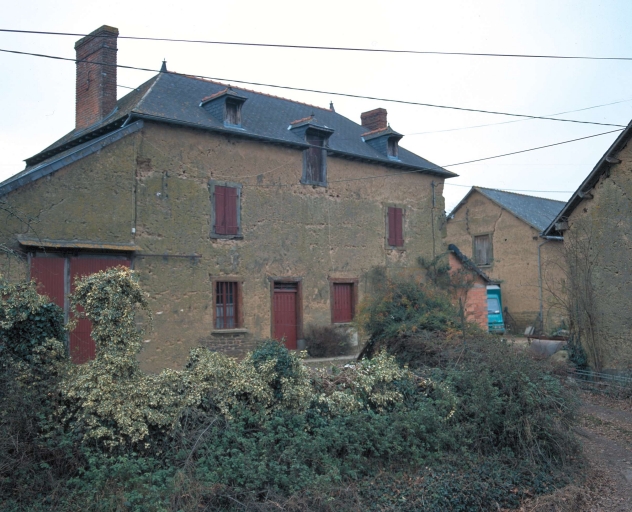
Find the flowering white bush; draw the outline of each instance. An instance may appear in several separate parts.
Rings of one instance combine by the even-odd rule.
[[[290,352],[276,342],[268,341],[241,361],[201,348],[193,349],[185,371],[166,370],[157,375],[147,375],[140,370],[136,356],[141,346],[141,334],[133,318],[137,307],[147,310],[147,301],[131,270],[120,267],[88,276],[77,283],[72,302],[75,311],[80,303],[93,326],[92,335],[96,345],[96,358],[82,365],[72,366],[61,385],[65,421],[75,429],[79,428],[87,442],[93,441],[110,449],[127,446],[149,449],[151,439],[172,432],[183,411],[190,408],[215,408],[229,421],[235,411],[245,408],[265,416],[279,410],[301,413],[313,407],[329,417],[370,409],[382,412],[405,399],[395,383],[407,382],[424,394],[430,388],[431,383],[398,366],[395,359],[382,352],[371,360],[363,360],[332,375],[326,370],[313,370],[304,365],[299,354]]]

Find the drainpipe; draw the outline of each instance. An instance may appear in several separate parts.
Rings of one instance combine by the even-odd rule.
[[[542,280],[541,257],[541,247],[550,241],[549,239],[545,239],[543,242],[538,245],[538,263],[539,285],[539,309],[540,329],[540,333],[544,332],[543,331],[543,284]]]

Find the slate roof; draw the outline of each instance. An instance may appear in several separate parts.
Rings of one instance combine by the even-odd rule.
[[[293,121],[315,115],[319,123],[335,131],[328,141],[328,152],[333,155],[371,161],[395,168],[417,170],[445,177],[452,177],[456,175],[401,147],[397,160],[390,159],[363,141],[361,136],[367,129],[330,109],[317,107],[278,97],[233,86],[232,90],[247,98],[242,107],[242,127],[228,127],[200,106],[202,100],[226,90],[227,84],[164,71],[118,101],[115,111],[97,124],[80,131],[74,130],[41,152],[26,160],[27,168],[20,175],[28,173],[30,169],[54,158],[60,153],[135,120],[142,119],[183,125],[299,147],[307,147],[305,140],[288,128]]]
[[[448,251],[452,252],[457,258],[462,263],[463,267],[475,273],[481,277],[484,281],[490,284],[495,282],[477,266],[472,260],[462,253],[458,247],[453,244],[448,244]]]
[[[632,136],[632,120],[627,126],[619,135],[597,163],[593,169],[557,215],[552,219],[549,224],[543,232],[544,236],[549,236],[553,237],[562,236],[563,234],[556,226],[557,223],[568,219],[577,206],[582,202],[584,198],[598,182],[604,173],[607,173],[611,166],[616,165],[621,161],[613,155],[620,151],[625,147]]]
[[[452,217],[457,210],[463,205],[474,191],[478,192],[531,226],[540,232],[545,230],[566,204],[565,202],[499,190],[480,187],[473,187],[468,193],[452,211],[448,217]]]

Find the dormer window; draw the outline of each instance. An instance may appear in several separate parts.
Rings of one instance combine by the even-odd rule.
[[[237,102],[231,99],[227,99],[225,106],[225,116],[224,123],[228,125],[239,126],[241,125],[241,110],[242,102]]]
[[[329,137],[333,134],[333,130],[323,125],[320,125],[313,114],[310,116],[290,123],[288,130],[290,130],[300,139],[304,140],[308,146],[303,152],[303,171],[301,181],[302,184],[323,186],[327,187],[327,149]]]
[[[388,125],[386,128],[374,130],[370,132],[366,132],[362,136],[363,141],[365,142],[378,152],[385,156],[391,160],[399,160],[398,149],[398,143],[403,136],[395,131]]]
[[[200,106],[206,110],[210,115],[225,126],[231,128],[242,128],[242,107],[247,98],[234,91],[229,87],[219,92],[205,98],[201,101]]]
[[[325,143],[325,138],[320,135],[307,133],[306,140],[310,147],[304,153],[304,181],[310,183],[317,183],[319,184],[326,183],[326,152],[324,147]]]
[[[398,157],[398,140],[395,138],[390,138],[388,139],[387,150],[387,156],[390,158],[397,159]]]

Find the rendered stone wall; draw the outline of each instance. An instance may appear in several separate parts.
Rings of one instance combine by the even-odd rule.
[[[489,277],[500,282],[503,306],[507,308],[515,323],[514,330],[516,334],[522,333],[528,325],[537,326],[540,306],[540,294],[538,264],[538,247],[544,240],[539,237],[538,231],[488,199],[475,190],[468,200],[447,223],[447,243],[453,243],[468,257],[473,258],[473,236],[491,234],[493,250],[493,260],[491,265],[480,267]],[[562,324],[564,315],[554,297],[559,293],[559,287],[564,274],[560,254],[561,242],[549,241],[541,247],[543,282],[543,312],[545,332],[550,331]]]
[[[632,315],[631,310],[632,294],[632,149],[628,144],[616,157],[622,162],[612,166],[591,191],[593,198],[584,200],[578,205],[569,218],[570,229],[564,233],[566,249],[571,250],[571,241],[580,239],[579,250],[573,252],[577,257],[590,259],[591,265],[590,288],[594,307],[592,313],[595,330],[596,357],[587,349],[591,364],[603,369],[632,370]],[[584,344],[590,336],[588,332],[582,333]]]
[[[185,361],[191,348],[201,345],[231,353],[244,353],[259,339],[271,336],[271,277],[290,277],[302,279],[303,323],[331,324],[329,278],[358,278],[360,300],[367,285],[367,273],[373,266],[386,266],[390,274],[414,271],[418,255],[428,258],[444,252],[443,179],[412,173],[387,178],[369,179],[377,174],[393,175],[399,172],[389,168],[328,156],[328,188],[300,185],[303,157],[301,150],[191,129],[146,122],[144,129],[33,184],[9,194],[5,199],[37,216],[37,231],[42,238],[85,239],[134,243],[143,249],[133,257],[133,267],[137,270],[144,290],[148,292],[154,318],[152,331],[147,333],[141,359],[144,369],[155,372],[165,367],[179,368]],[[208,184],[211,179],[242,184],[241,212],[243,240],[220,240],[210,238],[211,203]],[[226,333],[213,329],[212,279],[228,276],[243,280],[244,329]],[[404,251],[386,248],[386,207],[395,204],[404,208]],[[5,229],[4,240],[15,245],[14,234],[24,232],[24,226],[15,223]]]

